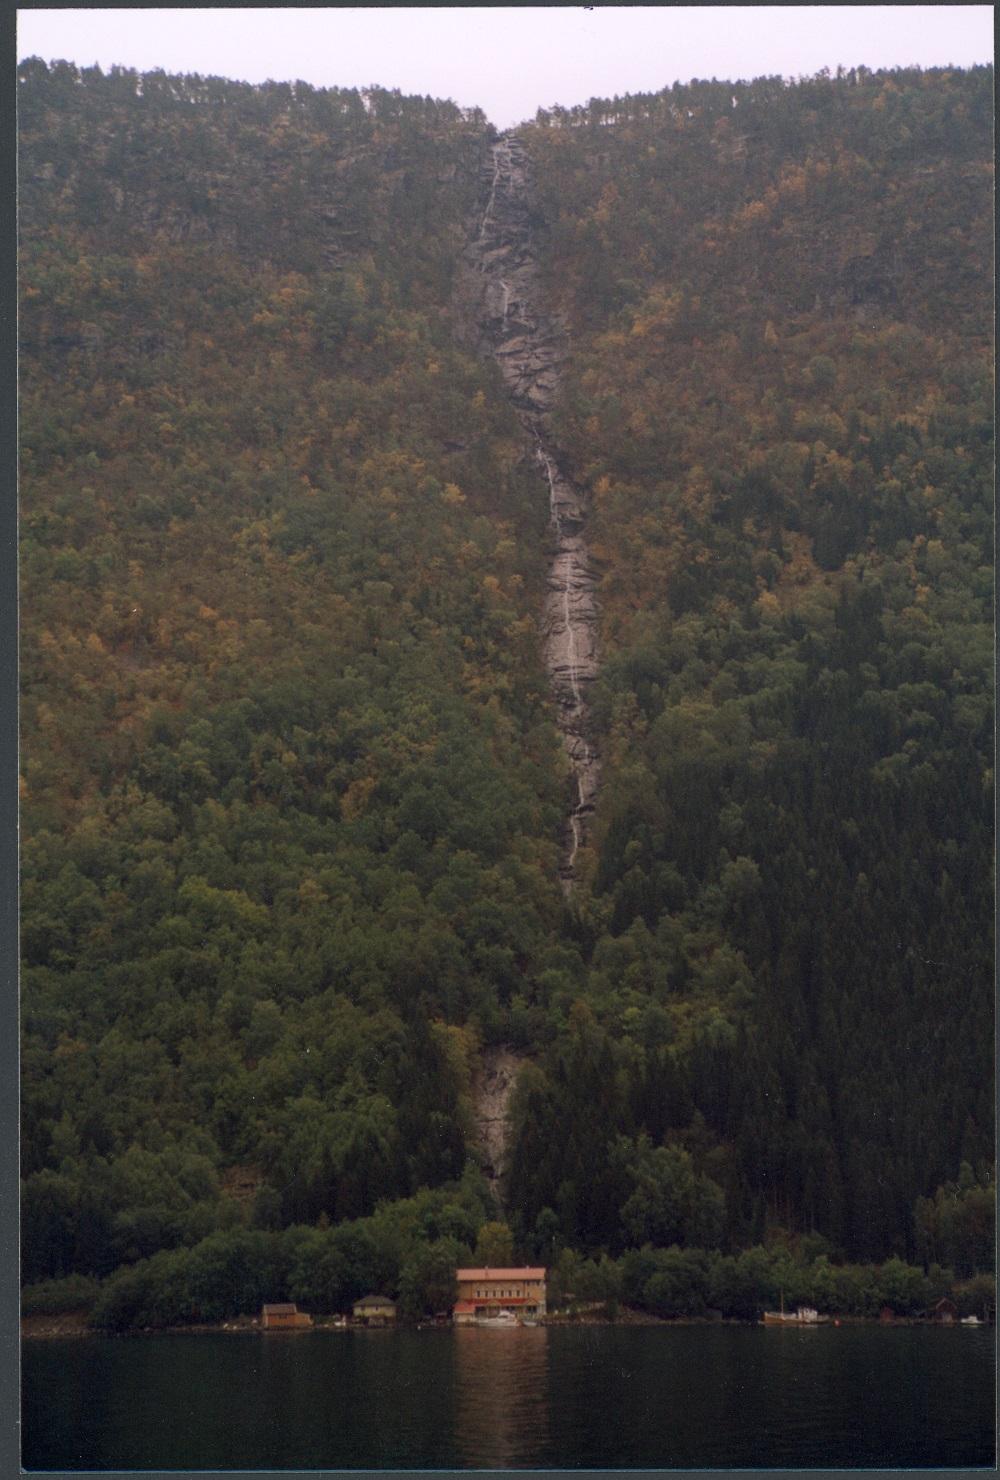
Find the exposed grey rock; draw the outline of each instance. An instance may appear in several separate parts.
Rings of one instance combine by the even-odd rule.
[[[515,136],[504,136],[494,146],[484,176],[485,208],[466,255],[466,295],[479,328],[480,348],[493,356],[533,449],[549,502],[553,544],[541,629],[544,658],[550,680],[558,725],[570,763],[571,785],[560,874],[568,893],[576,879],[577,853],[585,842],[599,784],[599,758],[590,733],[587,693],[598,672],[596,589],[598,575],[591,563],[585,540],[586,501],[562,471],[550,427],[550,413],[557,397],[566,336],[565,320],[545,308],[532,240],[531,190],[528,163],[522,146]]]
[[[477,1138],[483,1157],[483,1169],[498,1204],[503,1208],[503,1176],[506,1170],[509,1145],[509,1105],[519,1071],[526,1061],[524,1056],[507,1047],[493,1047],[482,1051],[472,1088],[477,1130]]]

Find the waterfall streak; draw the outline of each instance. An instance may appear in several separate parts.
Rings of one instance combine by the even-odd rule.
[[[482,242],[485,238],[487,227],[491,220],[494,208],[501,167],[499,149],[494,148],[494,163],[491,189],[487,207],[480,224],[479,241]]]
[[[588,685],[597,675],[595,576],[584,537],[586,501],[560,468],[560,455],[552,440],[550,414],[557,391],[565,338],[560,321],[544,307],[533,240],[528,163],[519,140],[505,135],[493,147],[486,206],[466,260],[477,268],[480,287],[473,292],[479,305],[481,339],[492,353],[547,484],[552,544],[547,596],[542,619],[544,657],[555,703],[555,717],[568,759],[573,790],[568,798],[560,876],[568,893],[576,880],[579,852],[586,844],[599,781],[599,757],[589,735]]]

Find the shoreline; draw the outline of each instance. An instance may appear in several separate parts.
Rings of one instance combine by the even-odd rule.
[[[161,1327],[135,1327],[120,1331],[109,1331],[89,1326],[84,1310],[50,1315],[30,1315],[20,1317],[21,1340],[184,1335],[266,1335],[270,1337],[294,1337],[311,1332],[332,1333],[410,1330],[453,1329],[453,1322],[419,1322],[416,1326],[388,1325],[368,1326],[331,1316],[314,1318],[312,1326],[298,1330],[265,1330],[257,1317],[241,1317],[222,1322],[181,1324]],[[623,1307],[617,1319],[587,1312],[546,1316],[537,1322],[537,1327],[613,1327],[764,1326],[765,1322],[703,1316],[665,1318]],[[883,1321],[878,1316],[832,1316],[814,1325],[832,1328],[863,1325],[936,1327],[946,1323],[960,1326],[962,1322],[945,1323],[921,1317],[896,1317],[891,1321]],[[790,1323],[785,1326],[776,1325],[767,1329],[813,1329],[813,1324]],[[455,1329],[477,1329],[474,1325]],[[993,1323],[979,1322],[982,1327]]]

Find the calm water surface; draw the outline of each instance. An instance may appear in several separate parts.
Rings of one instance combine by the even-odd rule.
[[[403,1332],[317,1332],[288,1335],[176,1335],[27,1342],[23,1361],[25,1467],[30,1469],[305,1468],[911,1467],[992,1466],[994,1462],[994,1334],[990,1329],[849,1327],[806,1330],[681,1326],[442,1330]]]

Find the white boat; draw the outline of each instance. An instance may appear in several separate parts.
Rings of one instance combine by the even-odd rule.
[[[495,1315],[482,1316],[477,1319],[476,1324],[480,1326],[509,1328],[518,1326],[518,1318],[512,1311],[502,1310]]]
[[[961,1318],[961,1324],[969,1326],[978,1326],[983,1324],[979,1317],[974,1314],[963,1318]]]
[[[825,1321],[828,1317],[821,1316],[817,1310],[811,1307],[800,1306],[793,1312],[785,1312],[782,1299],[781,1310],[777,1312],[771,1311],[765,1311],[762,1318],[764,1324],[775,1325],[815,1325]]]

